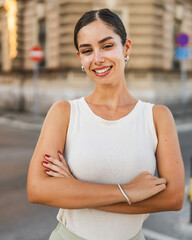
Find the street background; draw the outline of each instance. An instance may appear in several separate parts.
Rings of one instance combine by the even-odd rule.
[[[51,232],[57,224],[56,216],[59,209],[38,205],[30,204],[27,199],[26,186],[28,168],[41,128],[45,114],[53,103],[59,100],[69,100],[88,95],[93,89],[93,81],[81,69],[81,65],[76,55],[76,50],[73,43],[73,30],[77,21],[85,11],[102,8],[109,8],[120,16],[125,26],[129,38],[132,42],[132,49],[129,60],[125,70],[125,78],[127,86],[131,94],[138,99],[156,104],[163,104],[169,107],[174,115],[178,132],[185,168],[185,198],[183,209],[178,212],[167,212],[151,214],[144,224],[144,233],[147,240],[192,240],[192,226],[190,222],[190,204],[188,198],[190,175],[190,160],[192,156],[192,59],[191,55],[192,49],[192,0],[77,0],[73,1],[69,0],[0,0],[0,240],[47,240]]]

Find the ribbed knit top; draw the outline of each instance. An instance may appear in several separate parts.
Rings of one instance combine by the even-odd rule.
[[[147,103],[139,100],[132,111],[127,115],[117,120],[106,120],[96,115],[91,109],[84,98],[74,100],[70,101],[71,109],[69,125],[66,140],[65,153],[65,158],[73,175],[78,179],[87,182],[105,184],[126,184],[145,170],[154,175],[156,167],[156,160],[155,155],[157,144],[157,139],[153,119],[153,104]],[[61,222],[71,231],[79,236],[88,240],[128,240],[137,234],[140,230],[145,219],[147,218],[148,214],[123,214],[113,213],[92,209],[60,209],[57,218]]]

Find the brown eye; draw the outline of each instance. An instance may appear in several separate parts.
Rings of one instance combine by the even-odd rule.
[[[93,51],[90,49],[84,49],[86,50],[82,50],[81,53],[84,54],[91,53]]]
[[[113,44],[107,44],[102,47],[105,49],[113,47]]]

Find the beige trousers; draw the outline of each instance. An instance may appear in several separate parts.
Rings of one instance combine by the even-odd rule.
[[[49,239],[50,240],[85,240],[85,239],[78,236],[73,233],[66,228],[63,224],[59,223],[55,230],[52,233]],[[136,236],[128,240],[145,240],[145,238],[142,232],[142,229]]]

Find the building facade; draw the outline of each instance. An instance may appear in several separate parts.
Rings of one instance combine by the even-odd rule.
[[[101,8],[109,8],[120,16],[126,28],[128,36],[132,41],[132,50],[129,63],[126,69],[126,79],[128,87],[135,96],[143,100],[166,104],[171,106],[192,101],[192,58],[181,62],[175,59],[175,41],[176,35],[180,32],[184,32],[188,34],[190,39],[189,46],[192,50],[192,0],[97,0],[99,1],[88,0],[0,0],[0,108],[32,111],[34,88],[33,74],[34,62],[30,59],[29,54],[32,47],[37,45],[42,47],[44,51],[44,58],[39,65],[39,101],[41,112],[46,112],[52,103],[58,100],[79,97],[91,91],[93,84],[86,74],[81,72],[81,66],[76,55],[76,50],[73,44],[73,30],[76,22],[85,11]],[[182,85],[180,78],[182,68],[187,74],[187,79]]]

